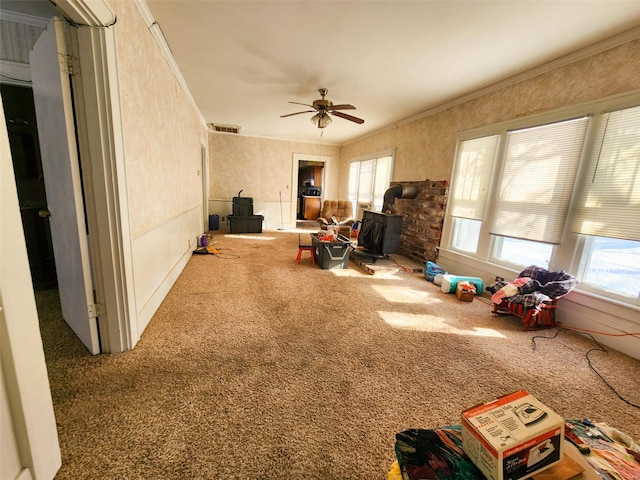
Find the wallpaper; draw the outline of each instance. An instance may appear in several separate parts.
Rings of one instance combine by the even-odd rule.
[[[200,136],[203,130],[198,117],[145,24],[134,2],[118,0],[112,2],[117,18],[116,30],[119,80],[120,84],[126,171],[132,232],[134,236],[202,203],[202,189]]]
[[[640,39],[537,76],[410,123],[397,126],[344,146],[342,153],[341,175],[348,176],[348,163],[350,159],[364,154],[396,147],[393,181],[450,180],[456,145],[456,136],[459,132],[516,118],[595,100],[614,95],[640,89]]]
[[[230,199],[243,189],[242,196],[253,197],[255,202],[279,202],[279,192],[282,192],[283,199],[291,197],[293,154],[322,155],[332,157],[327,163],[325,173],[330,178],[324,177],[332,190],[327,191],[325,195],[336,195],[339,188],[339,169],[340,147],[317,144],[310,144],[263,138],[248,137],[226,134],[209,133],[210,177],[210,199]]]

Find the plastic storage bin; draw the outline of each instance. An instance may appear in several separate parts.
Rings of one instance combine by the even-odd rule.
[[[240,196],[242,189],[235,198],[233,196],[232,214],[238,217],[249,216],[253,216],[253,197],[242,197]]]
[[[334,241],[321,241],[317,234],[312,234],[312,245],[314,249],[316,262],[321,269],[342,269],[347,268],[349,259],[349,253],[351,246],[350,240],[342,235],[338,235],[338,240]]]
[[[232,208],[233,214],[235,216],[253,216],[253,204],[251,198],[239,198],[235,197]]]
[[[262,233],[262,224],[264,219],[263,215],[241,216],[229,215],[228,218],[230,225],[230,233]]]

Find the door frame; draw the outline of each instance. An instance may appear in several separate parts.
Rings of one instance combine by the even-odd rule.
[[[291,225],[295,226],[297,219],[295,206],[297,201],[299,170],[300,161],[310,161],[323,163],[323,176],[322,199],[326,198],[325,194],[327,187],[327,182],[330,177],[329,172],[330,161],[332,157],[327,155],[299,154],[294,152],[292,160],[291,200],[290,217],[289,221]]]
[[[208,157],[208,153],[207,148],[205,144],[201,144],[201,170],[202,180],[203,212],[203,232],[207,232],[209,223],[209,178]]]
[[[140,338],[135,319],[135,300],[132,294],[133,276],[132,249],[124,158],[120,96],[117,72],[117,57],[115,27],[116,17],[107,0],[59,0],[56,7],[77,27],[77,50],[80,74],[73,76],[74,88],[79,94],[75,96],[77,131],[84,187],[88,228],[101,342],[101,352],[114,353],[130,350]]]

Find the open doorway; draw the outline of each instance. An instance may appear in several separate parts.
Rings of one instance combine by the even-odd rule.
[[[31,87],[2,84],[0,88],[13,163],[15,178],[26,245],[33,286],[36,291],[57,289],[57,283],[55,262],[50,229],[49,216],[39,144],[33,93]]]
[[[298,170],[298,185],[297,196],[299,200],[297,203],[297,220],[315,221],[320,215],[324,177],[324,162],[300,160]]]
[[[314,155],[294,154],[293,163],[293,175],[292,184],[296,187],[292,192],[295,196],[292,212],[294,218],[292,219],[297,226],[315,225],[317,220],[320,215],[322,204],[325,194],[326,188],[328,161],[330,157]]]

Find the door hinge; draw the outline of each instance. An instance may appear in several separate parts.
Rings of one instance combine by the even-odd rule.
[[[90,305],[88,307],[89,318],[93,318],[100,317],[104,316],[106,313],[105,305],[103,304],[98,303]]]
[[[61,71],[70,75],[78,75],[79,71],[79,58],[74,56],[61,53],[58,53],[60,67]]]

